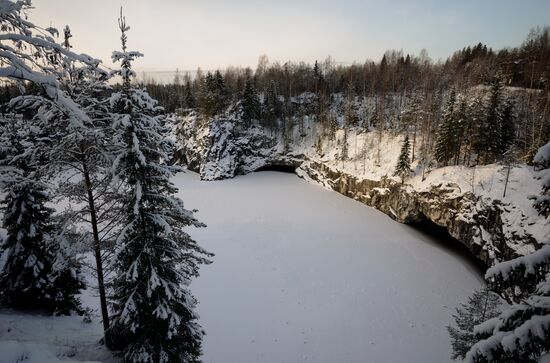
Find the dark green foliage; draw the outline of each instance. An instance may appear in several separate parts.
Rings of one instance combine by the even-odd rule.
[[[411,172],[410,153],[410,142],[407,134],[404,139],[394,174],[394,176],[398,176],[401,177],[401,182],[403,185],[405,177],[409,176]]]
[[[499,77],[495,77],[491,84],[489,99],[486,109],[486,119],[481,128],[479,136],[481,145],[484,145],[482,153],[482,160],[485,162],[491,162],[496,160],[501,149],[501,141],[502,137],[501,133],[502,117],[501,111],[502,99],[502,85]]]
[[[216,71],[213,75],[211,72],[207,73],[201,86],[199,101],[199,107],[202,113],[208,117],[219,114],[226,108],[229,100],[229,96],[224,79],[220,71]]]
[[[531,363],[539,362],[540,357],[550,352],[550,245],[543,245],[540,249],[532,253],[512,260],[503,262],[489,269],[485,275],[490,289],[498,294],[511,305],[503,307],[503,312],[493,319],[486,319],[483,324],[476,327],[476,337],[478,341],[468,352],[466,356],[466,362],[483,363],[493,362],[504,363],[526,362]]]
[[[502,107],[500,118],[500,135],[499,150],[499,154],[502,155],[507,152],[512,145],[515,139],[516,131],[516,119],[514,109],[514,104],[510,100],[506,100]]]
[[[192,87],[190,83],[187,83],[185,86],[184,102],[184,106],[187,108],[194,109],[196,106],[196,101],[195,97],[193,93]]]
[[[84,285],[80,272],[80,265],[71,251],[71,239],[64,230],[64,226],[55,223],[53,219],[54,210],[45,205],[50,199],[45,184],[41,182],[39,168],[47,161],[43,154],[40,141],[43,137],[44,130],[33,120],[22,119],[18,114],[0,123],[0,139],[2,147],[0,149],[0,185],[6,194],[2,203],[3,219],[2,226],[7,232],[6,240],[0,242],[0,252],[4,253],[5,263],[0,272],[0,299],[8,306],[18,309],[40,309],[50,313],[65,314],[76,311],[80,313],[80,304],[77,296]]]
[[[267,119],[268,125],[270,127],[273,129],[276,128],[276,120],[282,116],[282,105],[279,99],[277,87],[274,81],[272,80],[269,85],[266,97],[265,104],[265,115]]]
[[[248,78],[246,81],[244,92],[242,97],[243,119],[248,126],[251,124],[252,120],[258,119],[261,114],[261,106],[259,98],[257,93],[254,87],[252,79]]]
[[[186,233],[185,228],[191,226],[198,227],[205,226],[194,218],[193,212],[185,209],[182,201],[175,196],[177,189],[169,179],[180,169],[165,164],[174,149],[166,136],[165,117],[155,101],[144,90],[133,88],[129,79],[132,60],[140,53],[127,51],[123,40],[123,51],[117,55],[122,62],[123,89],[112,96],[115,133],[113,140],[119,154],[114,163],[113,170],[121,184],[118,197],[122,206],[122,223],[115,247],[113,292],[112,299],[112,330],[111,337],[114,346],[122,351],[126,362],[139,363],[181,363],[200,361],[202,338],[204,334],[194,310],[196,301],[186,286],[198,275],[199,264],[208,263],[209,253],[204,250]],[[120,26],[123,36],[128,29],[121,17]]]
[[[344,163],[349,158],[349,154],[348,129],[345,125],[343,131],[343,136],[341,142],[341,151],[339,156],[340,160]]]
[[[456,155],[458,148],[458,124],[457,115],[455,110],[456,96],[454,89],[452,89],[443,112],[443,118],[438,130],[435,146],[435,156],[436,160],[446,166]]]
[[[6,305],[16,309],[40,309],[51,313],[64,314],[80,310],[80,304],[76,295],[85,287],[81,277],[78,263],[73,260],[74,256],[68,256],[64,247],[65,241],[59,241],[64,237],[56,235],[52,219],[53,209],[45,206],[48,196],[43,186],[30,177],[21,180],[8,189],[3,208],[4,215],[3,226],[7,231],[7,239],[0,244],[0,251],[4,251],[6,260],[5,264],[0,272],[0,289],[2,300]]]
[[[354,110],[355,96],[355,92],[354,87],[352,82],[350,81],[346,90],[346,96],[344,116],[345,120],[345,125],[348,127],[352,127],[357,125],[357,118]]]
[[[500,314],[501,301],[498,295],[494,293],[487,288],[483,288],[474,292],[468,299],[468,303],[463,303],[460,307],[456,308],[456,312],[453,316],[456,326],[448,326],[447,329],[450,334],[453,352],[451,359],[464,359],[466,354],[475,343],[481,339],[474,334],[474,327],[479,324]]]
[[[542,184],[542,189],[540,195],[532,197],[534,200],[534,208],[542,215],[546,217],[550,216],[550,176],[546,176]],[[534,165],[536,169],[541,170],[550,169],[550,142],[539,149],[534,158]]]

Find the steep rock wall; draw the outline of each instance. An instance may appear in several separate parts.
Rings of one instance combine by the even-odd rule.
[[[418,190],[407,182],[403,185],[393,178],[382,177],[375,180],[344,172],[328,162],[317,159],[303,149],[296,151],[288,150],[281,141],[268,136],[264,130],[258,127],[252,127],[243,132],[235,121],[230,119],[213,119],[207,127],[199,124],[197,117],[190,117],[180,125],[178,131],[180,143],[176,156],[180,163],[187,165],[189,169],[198,172],[203,180],[218,180],[252,172],[270,165],[294,166],[298,175],[375,208],[402,223],[413,223],[428,220],[446,229],[450,235],[468,248],[472,254],[488,266],[529,252],[537,248],[539,243],[526,228],[532,223],[517,206],[496,199],[461,191],[460,186],[449,182],[430,184],[429,188]]]

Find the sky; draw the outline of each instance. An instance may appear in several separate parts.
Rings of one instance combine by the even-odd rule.
[[[316,1],[282,0],[274,1],[252,0],[154,0],[33,0],[34,9],[29,13],[29,19],[41,27],[55,26],[60,30],[67,24],[72,29],[74,50],[103,60],[106,66],[112,66],[110,58],[112,51],[121,48],[117,20],[122,5],[130,29],[128,33],[128,45],[131,50],[139,50],[146,56],[135,63],[137,71],[187,70],[224,68],[229,65],[255,67],[260,55],[266,54],[270,61],[303,61],[311,63],[329,56],[341,63],[363,62],[367,59],[379,60],[387,49],[401,50],[405,53],[418,54],[424,47],[433,60],[443,59],[465,46],[482,42],[495,49],[519,45],[535,25],[550,25],[550,0],[544,0],[400,0],[392,1],[348,0]]]

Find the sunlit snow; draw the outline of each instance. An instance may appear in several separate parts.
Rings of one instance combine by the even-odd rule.
[[[209,226],[205,229],[192,231],[192,235],[205,247],[216,254],[213,264],[202,268],[202,276],[192,284],[192,290],[200,301],[198,311],[207,334],[204,343],[204,362],[386,362],[450,362],[450,342],[445,326],[451,322],[454,308],[483,283],[480,274],[468,261],[448,250],[438,242],[407,226],[394,222],[382,213],[340,195],[304,181],[291,174],[263,172],[217,182],[201,182],[195,173],[177,175],[176,180],[187,208],[199,208],[198,217]]]

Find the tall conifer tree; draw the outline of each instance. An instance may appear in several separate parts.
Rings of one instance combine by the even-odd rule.
[[[113,282],[112,330],[115,343],[122,349],[126,362],[168,363],[173,362],[198,362],[201,354],[201,341],[204,333],[199,324],[194,310],[196,302],[187,287],[193,277],[197,276],[199,265],[208,262],[209,253],[202,249],[183,229],[189,226],[205,226],[195,219],[192,212],[185,209],[182,201],[175,196],[177,190],[169,179],[179,169],[166,165],[171,147],[165,136],[164,117],[156,102],[143,90],[133,86],[131,80],[134,75],[130,64],[142,54],[126,50],[127,34],[129,29],[121,12],[119,24],[122,35],[122,52],[113,52],[113,61],[121,63],[121,68],[115,72],[122,77],[122,89],[112,95],[111,102],[115,110],[114,116],[115,142],[121,149],[113,167],[115,175],[122,183],[120,199],[126,208],[123,212],[124,218],[121,232],[117,239],[114,261],[116,276]]]

